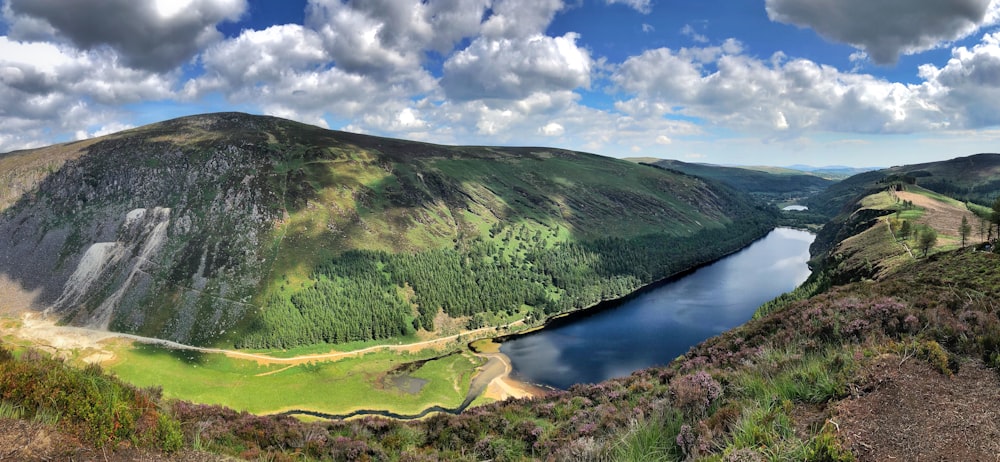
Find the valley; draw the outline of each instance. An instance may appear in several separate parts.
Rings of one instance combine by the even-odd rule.
[[[13,316],[7,339],[21,338],[78,361],[97,362],[135,385],[162,387],[165,396],[266,414],[297,409],[334,416],[366,409],[403,415],[543,392],[505,376],[509,364],[473,354],[465,345],[479,338],[511,334],[541,326],[547,319],[625,296],[640,287],[712,261],[757,239],[772,227],[779,213],[698,178],[588,154],[541,148],[449,147],[334,132],[273,118],[226,113],[190,117],[139,128],[91,142],[17,153],[0,159],[11,164],[10,178],[35,187],[19,200],[9,202],[0,218],[0,260],[10,262],[32,255],[31,264],[0,267],[5,286],[0,311]],[[411,375],[394,373],[405,364],[427,361]],[[46,321],[21,316],[43,311]],[[54,158],[67,164],[52,170]]]
[[[994,216],[980,196],[992,185],[991,175],[958,175],[968,165],[989,166],[999,155],[988,155],[866,172],[838,181],[791,171],[667,163],[658,167],[547,148],[448,147],[329,131],[272,118],[226,113],[173,120],[108,136],[104,139],[0,156],[21,193],[0,211],[0,314],[0,419],[26,419],[77,437],[81,448],[138,446],[156,451],[205,451],[232,456],[352,460],[403,460],[403,454],[451,460],[600,459],[618,460],[752,457],[768,451],[796,460],[873,460],[894,456],[943,458],[948,452],[941,438],[908,437],[905,448],[869,425],[917,418],[892,404],[897,398],[921,409],[931,395],[955,396],[957,383],[971,392],[950,402],[957,407],[990,401],[1000,325],[990,301],[997,289],[994,253],[977,251]],[[658,298],[695,301],[672,312],[656,307],[615,320],[613,305]],[[701,271],[735,264],[733,284],[711,276],[700,292],[671,293]],[[981,428],[961,455],[974,459],[989,451],[989,416],[966,412]],[[554,381],[529,373],[529,368],[603,370],[602,375]],[[919,420],[918,432],[955,434],[962,419]],[[794,240],[736,265],[777,232]],[[625,339],[638,342],[616,353],[598,341]],[[652,322],[663,315],[696,323],[672,327]],[[809,207],[806,211],[779,210],[793,200]],[[788,284],[767,270],[789,268]],[[643,348],[655,353],[649,361],[632,361]],[[573,330],[602,318],[595,331]],[[575,365],[572,355],[602,364]],[[678,345],[662,346],[653,338],[672,338]],[[971,224],[962,247],[962,219]],[[526,377],[555,388],[518,382]],[[515,355],[525,340],[536,345]]]

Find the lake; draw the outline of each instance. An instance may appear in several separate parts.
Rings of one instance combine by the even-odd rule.
[[[757,307],[804,282],[810,273],[807,263],[814,235],[804,231],[777,227],[763,238],[737,252],[685,275],[652,286],[616,303],[610,307],[579,316],[536,332],[508,340],[502,344],[501,351],[509,357],[515,370],[514,376],[524,381],[565,389],[577,383],[594,383],[615,377],[626,376],[635,370],[668,363],[701,341],[744,323],[751,318]]]

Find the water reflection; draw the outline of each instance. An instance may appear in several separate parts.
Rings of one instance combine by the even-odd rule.
[[[760,304],[794,288],[808,277],[808,248],[815,237],[810,233],[779,227],[741,251],[700,269],[678,280],[667,283],[624,301],[618,306],[569,323],[505,342],[500,350],[510,357],[517,375],[530,382],[565,388],[577,383],[592,383],[628,374],[637,369],[667,363],[700,341],[746,322]]]

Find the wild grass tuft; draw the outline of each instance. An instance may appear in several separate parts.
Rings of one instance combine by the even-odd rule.
[[[683,424],[683,415],[677,410],[668,410],[662,416],[651,418],[644,422],[634,422],[620,440],[613,446],[610,459],[616,462],[676,461],[683,460],[684,455],[676,440]]]
[[[24,410],[23,406],[4,400],[0,400],[0,418],[9,419],[21,419],[24,415]]]

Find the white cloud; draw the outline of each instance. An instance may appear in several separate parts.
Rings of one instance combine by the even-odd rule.
[[[655,31],[655,27],[650,24],[646,23],[643,23],[641,27],[642,31],[645,33],[651,33]]]
[[[322,39],[318,34],[299,25],[273,26],[260,31],[247,30],[236,38],[220,43],[206,51],[202,57],[202,62],[208,71],[208,75],[221,79],[220,86],[237,88],[281,81],[284,74],[292,70],[315,69],[329,61],[330,57],[324,48]]]
[[[762,59],[734,38],[713,46],[640,50],[618,62],[596,55],[576,32],[548,35],[554,17],[580,2],[512,0],[309,0],[304,24],[278,25],[221,40],[215,26],[245,11],[245,0],[185,0],[169,1],[83,0],[66,8],[77,12],[83,3],[105,12],[114,5],[164,43],[154,43],[146,35],[126,44],[127,30],[95,31],[104,19],[80,14],[81,24],[67,24],[54,0],[10,0],[1,5],[9,36],[0,39],[0,151],[101,134],[131,126],[122,105],[162,100],[180,107],[219,96],[249,110],[334,128],[443,143],[549,145],[622,155],[633,149],[702,153],[719,159],[720,148],[707,146],[720,127],[730,134],[726,150],[740,142],[802,150],[818,147],[809,137],[824,132],[859,134],[949,132],[1000,125],[994,102],[1000,100],[1000,33],[988,34],[975,46],[955,48],[948,63],[922,65],[917,83],[903,84],[859,72],[878,49],[885,56],[936,46],[997,19],[995,3],[977,20],[979,2],[962,0],[935,7],[922,0],[906,4],[923,13],[892,19],[886,29],[841,39],[860,48],[848,58],[855,69],[845,70],[778,52]],[[781,0],[768,0],[771,18],[824,31],[852,32],[844,20],[817,16],[814,8],[830,0],[791,5]],[[870,26],[860,7],[883,13],[901,0],[861,5],[858,0],[846,0],[830,7]],[[692,23],[679,31],[697,43],[707,43],[704,24]],[[613,101],[613,106],[588,107],[590,97],[600,92]],[[898,33],[899,23],[928,20],[931,25]],[[619,2],[641,11],[653,7],[650,1]],[[183,29],[190,32],[169,51],[166,46]],[[199,66],[176,67],[192,58]],[[193,69],[204,73],[180,81]],[[941,18],[925,18],[929,11],[938,11]]]
[[[690,24],[686,24],[686,25],[682,27],[681,32],[682,35],[690,37],[694,42],[701,43],[706,43],[709,41],[708,37],[704,35],[697,32]]]
[[[643,14],[650,14],[652,10],[652,4],[651,0],[605,0],[608,5],[617,4],[622,4],[627,6]]]
[[[565,130],[563,126],[555,122],[551,122],[539,128],[539,133],[545,136],[555,137],[560,136],[564,134]]]
[[[485,37],[493,40],[505,38],[510,39],[531,37],[543,33],[558,12],[564,8],[563,0],[496,0],[491,6],[492,13],[482,25],[481,33]]]
[[[103,136],[134,128],[134,126],[130,124],[126,124],[115,121],[113,121],[99,128],[92,132],[88,132],[82,129],[75,132],[75,140],[81,140]]]
[[[324,114],[332,114],[339,118],[368,117],[378,125],[393,130],[412,128],[418,119],[410,120],[401,115],[400,101],[435,88],[434,79],[422,68],[405,66],[399,73],[377,72],[375,76],[329,66],[333,58],[320,33],[299,25],[281,25],[258,31],[246,30],[240,36],[215,45],[203,54],[204,75],[186,83],[182,94],[189,100],[196,100],[212,92],[222,93],[232,102],[257,104],[268,114],[325,126]]]
[[[441,84],[448,97],[457,100],[486,99],[522,99],[536,93],[575,89],[589,86],[592,61],[588,51],[576,46],[577,34],[568,33],[561,37],[549,37],[540,34],[524,38],[500,39],[477,38],[469,47],[455,54],[445,62]]]
[[[186,61],[207,45],[222,38],[215,26],[220,22],[237,20],[246,9],[246,0],[188,0],[175,3],[122,0],[65,1],[61,0],[6,0],[3,14],[10,24],[11,39],[41,40],[53,35],[66,38],[79,48],[87,50],[107,46],[119,53],[126,65],[139,68],[160,71],[170,70]]]
[[[456,43],[465,38],[478,35],[480,22],[488,4],[487,0],[371,0],[343,2],[339,0],[310,0],[307,10],[306,26],[319,32],[335,65],[347,71],[374,74],[392,73],[400,69],[414,69],[420,67],[426,51],[433,50],[443,54],[450,52]]]
[[[995,36],[989,37],[972,50],[958,49],[946,69],[924,68],[922,73],[928,81],[921,84],[904,85],[861,74],[847,73],[803,59],[788,60],[783,57],[762,60],[739,53],[711,50],[682,49],[678,51],[661,48],[627,59],[612,77],[618,87],[634,97],[618,102],[616,109],[638,117],[653,117],[673,114],[699,118],[715,125],[763,136],[795,137],[810,131],[869,133],[909,133],[1000,122],[985,102],[998,100],[1000,94],[992,91],[1000,87],[1000,53]]]
[[[1000,113],[996,108],[995,102],[1000,100],[1000,32],[992,34],[986,34],[980,42],[971,49],[960,47],[953,50],[951,59],[941,68],[928,64],[920,67],[920,76],[926,80],[922,87],[929,100],[938,107],[947,117],[951,127],[958,128],[983,128],[1000,124]]]
[[[116,55],[109,50],[95,51],[80,51],[67,46],[48,43],[15,41],[0,35],[0,117],[4,122],[0,128],[0,133],[6,132],[6,136],[0,136],[0,151],[38,145],[40,140],[49,139],[55,134],[63,133],[72,136],[79,131],[88,132],[114,121],[121,114],[115,107],[125,104],[169,97],[174,78],[171,74],[160,74],[123,67],[118,63]]]
[[[877,64],[894,64],[901,54],[910,54],[938,47],[951,41],[969,36],[982,26],[995,23],[1000,15],[1000,4],[991,0],[876,0],[766,0],[766,9],[770,20],[811,28],[824,37],[834,41],[850,44],[866,51]]]

